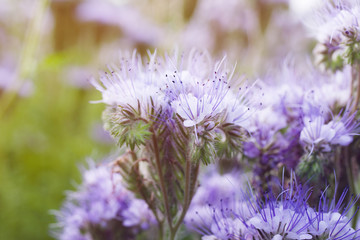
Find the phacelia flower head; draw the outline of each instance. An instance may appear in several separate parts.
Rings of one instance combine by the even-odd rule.
[[[227,70],[223,59],[222,61],[214,63],[206,53],[202,53],[194,52],[189,55],[188,59],[184,59],[186,62],[177,67],[178,70],[174,70],[172,75],[166,74],[166,76],[169,80],[169,88],[166,90],[170,100],[170,103],[175,113],[179,114],[184,120],[184,126],[189,127],[195,126],[207,119],[212,119],[225,110],[222,103],[230,88],[229,82],[231,78],[230,74]],[[177,60],[168,59],[168,62],[172,62]],[[184,69],[183,65],[188,67]]]
[[[105,72],[100,78],[100,83],[95,80],[91,80],[92,84],[102,93],[102,100],[95,102],[102,102],[111,106],[119,106],[123,108],[128,107],[135,109],[140,108],[145,114],[151,112],[151,110],[155,108],[155,110],[164,104],[164,96],[160,89],[162,85],[161,79],[157,75],[156,51],[153,55],[149,53],[149,62],[144,66],[141,57],[134,51],[131,58],[122,58],[119,67],[109,67],[110,72]]]
[[[330,199],[327,195],[328,187],[323,191],[320,197],[318,205],[315,209],[311,209],[311,208],[307,211],[309,219],[311,219],[311,223],[308,229],[309,233],[313,236],[317,236],[321,239],[329,239],[333,240],[338,239],[342,239],[346,240],[351,239],[358,239],[359,237],[358,230],[353,229],[351,226],[351,222],[356,214],[359,208],[357,208],[350,216],[348,216],[355,204],[359,200],[359,196],[350,196],[347,204],[344,203],[348,193],[348,189],[345,189],[341,194],[338,200],[336,202],[335,198],[337,187],[335,185],[335,193]]]
[[[213,239],[226,239],[232,236],[239,236],[241,231],[246,230],[245,226],[241,221],[241,220],[234,217],[235,215],[248,216],[250,213],[246,204],[241,200],[242,193],[239,188],[239,183],[241,186],[244,180],[240,175],[240,172],[235,171],[221,175],[217,171],[215,167],[213,168],[209,168],[200,180],[200,186],[194,196],[184,221],[186,226],[190,229],[198,231],[207,236],[205,239],[213,237]]]
[[[331,151],[331,146],[334,145],[346,146],[350,144],[353,139],[352,135],[357,135],[359,131],[359,123],[356,121],[355,116],[356,113],[351,112],[352,105],[348,104],[346,108],[341,111],[338,115],[334,117],[329,122],[328,117],[331,113],[330,114],[325,111],[321,110],[321,107],[312,106],[308,110],[303,118],[304,127],[303,128],[300,135],[300,142],[310,149],[310,154],[315,150],[319,150],[325,152]]]
[[[357,59],[356,54],[359,50],[357,46],[360,40],[360,27],[359,23],[360,5],[358,1],[348,0],[338,1],[323,1],[323,6],[314,12],[313,16],[308,23],[309,28],[312,29],[313,34],[318,41],[319,42],[317,46],[314,50],[320,63],[325,63],[325,67],[334,70],[341,69],[345,64],[344,60],[348,63],[352,64],[360,59]]]
[[[97,166],[91,161],[90,169],[83,171],[83,181],[77,191],[68,193],[66,201],[61,211],[56,213],[58,220],[56,226],[59,230],[55,234],[56,238],[61,240],[86,239],[92,239],[98,236],[116,236],[121,233],[125,239],[130,238],[139,231],[147,228],[155,223],[155,218],[144,201],[136,198],[133,193],[126,189],[121,176],[113,172],[111,167],[105,165]]]
[[[173,113],[177,114],[182,118],[185,127],[192,127],[204,122],[205,120],[220,121],[219,115],[227,110],[227,105],[224,99],[231,89],[230,82],[235,69],[228,69],[226,65],[225,58],[217,62],[213,61],[207,52],[200,52],[195,50],[181,56],[175,51],[174,55],[161,58],[155,54],[149,54],[149,61],[146,65],[142,62],[141,57],[134,52],[130,59],[122,58],[120,66],[109,68],[111,72],[105,72],[100,78],[100,82],[92,80],[92,84],[102,93],[102,100],[99,101],[111,106],[129,107],[135,109],[140,108],[143,112],[148,113],[153,109],[170,109]],[[243,94],[241,93],[234,96],[234,99],[243,99]]]
[[[206,208],[199,206],[188,223],[191,227],[203,235],[202,239],[221,240],[235,240],[256,239],[267,240],[314,239],[329,239],[333,240],[346,239],[357,239],[358,231],[352,228],[350,223],[356,212],[349,219],[347,215],[359,197],[352,197],[346,206],[342,205],[348,190],[344,191],[336,203],[334,196],[330,201],[326,196],[326,189],[322,194],[316,206],[311,206],[309,202],[313,189],[301,185],[297,183],[295,178],[292,177],[290,183],[286,188],[283,182],[279,190],[280,194],[276,194],[272,191],[265,193],[263,197],[259,197],[253,194],[251,190],[243,191],[239,188],[237,192],[241,192],[242,198],[232,201],[225,201],[221,200],[220,204],[210,205]],[[237,209],[247,209],[247,211],[237,211]],[[235,202],[242,208],[236,208]]]

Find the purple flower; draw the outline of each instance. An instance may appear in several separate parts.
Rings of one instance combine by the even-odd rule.
[[[308,114],[303,117],[304,126],[300,135],[300,139],[301,143],[310,148],[310,154],[315,150],[320,150],[324,152],[328,152],[331,151],[331,145],[337,145],[346,146],[350,144],[353,140],[352,136],[358,134],[359,130],[359,123],[355,119],[356,112],[352,114],[350,110],[352,108],[349,103],[346,108],[340,112],[337,116],[330,121],[326,121],[326,114],[319,108],[314,107],[305,114]]]
[[[231,80],[231,76],[227,71],[224,61],[225,59],[219,62],[213,63],[210,57],[207,53],[202,53],[194,51],[189,54],[188,59],[181,59],[185,62],[181,64],[177,67],[175,67],[173,73],[165,74],[169,82],[166,92],[170,100],[170,103],[175,113],[179,114],[184,120],[184,126],[189,127],[195,126],[207,119],[213,119],[219,114],[225,111],[223,100],[228,93],[230,88],[229,81]],[[177,60],[168,58],[167,62],[171,63]],[[187,68],[183,69],[185,65]]]
[[[79,66],[70,66],[66,68],[65,68],[63,73],[64,77],[62,78],[66,79],[67,83],[70,85],[79,89],[89,89],[91,86],[89,82],[89,79],[91,79],[91,70],[89,67]]]
[[[327,152],[331,151],[330,143],[333,138],[334,138],[336,133],[334,129],[333,130],[329,124],[325,124],[325,119],[321,116],[317,116],[319,117],[311,118],[313,119],[306,117],[304,119],[304,127],[300,135],[300,141],[306,145],[311,145],[311,150],[310,152],[311,154],[315,147],[316,146],[322,149],[322,151]]]
[[[309,219],[312,219],[311,224],[308,229],[312,236],[318,236],[323,238],[321,239],[345,239],[343,240],[352,239],[357,239],[359,238],[358,234],[359,230],[354,230],[351,226],[351,221],[356,214],[359,209],[358,207],[353,214],[351,214],[350,218],[347,216],[356,203],[359,199],[359,196],[351,196],[348,203],[344,205],[348,189],[345,189],[340,196],[336,203],[335,197],[337,188],[335,185],[335,193],[332,199],[328,199],[326,190],[322,192],[317,209],[317,211],[310,209],[307,211]]]
[[[96,233],[108,237],[103,239],[113,239],[109,236],[115,236],[121,232],[125,238],[127,235],[129,238],[142,229],[146,229],[155,223],[155,218],[144,201],[134,197],[133,193],[126,189],[121,176],[113,171],[110,166],[103,165],[97,166],[92,162],[90,162],[90,169],[83,171],[83,181],[76,192],[69,192],[61,212],[57,212],[58,223],[55,225],[58,229],[56,234],[57,239],[93,239]]]
[[[359,20],[360,10],[360,5],[358,1],[347,0],[334,2],[328,1],[323,1],[322,7],[321,7],[310,16],[312,16],[307,22],[309,28],[314,36],[319,42],[317,46],[314,50],[319,63],[325,64],[325,67],[333,70],[337,70],[342,68],[344,64],[344,60],[347,60],[347,63],[354,64],[354,56],[353,54],[357,52],[356,47],[360,39],[359,29],[360,30]]]
[[[225,122],[234,124],[242,127],[250,131],[253,123],[254,125],[254,119],[257,115],[260,110],[262,105],[261,99],[262,94],[256,89],[256,82],[254,84],[250,86],[240,87],[236,94],[232,91],[228,93],[225,97],[223,101],[227,106],[227,111]]]
[[[235,171],[221,175],[220,176],[215,167],[209,169],[204,176],[201,177],[200,182],[200,186],[194,196],[184,221],[186,226],[191,229],[201,232],[205,235],[213,235],[217,237],[222,236],[239,235],[240,232],[238,228],[242,224],[239,220],[232,217],[234,213],[245,216],[249,214],[246,204],[239,201],[241,194],[238,187],[245,181],[240,177],[240,173]]]
[[[97,22],[108,25],[113,25],[119,27],[127,38],[134,42],[147,44],[154,45],[158,43],[162,35],[161,29],[149,20],[145,18],[136,8],[127,4],[117,4],[113,1],[102,1],[86,0],[79,5],[77,9],[77,15],[80,20],[85,21],[90,21]]]
[[[345,239],[356,239],[358,231],[351,228],[350,224],[351,220],[356,212],[349,218],[346,216],[359,197],[351,198],[347,206],[342,207],[347,191],[345,190],[340,197],[339,201],[335,203],[335,197],[330,202],[326,197],[326,191],[321,195],[316,208],[312,208],[308,203],[312,192],[311,188],[304,187],[297,183],[295,179],[291,178],[291,182],[287,188],[283,183],[279,190],[280,194],[276,194],[271,191],[267,193],[261,198],[253,194],[251,190],[244,191],[238,188],[237,192],[241,194],[241,198],[234,198],[229,201],[220,200],[219,204],[204,206],[197,206],[198,211],[191,214],[191,218],[187,225],[196,230],[203,235],[203,239],[218,240],[269,239],[330,239],[334,240]],[[237,211],[240,209],[245,209],[248,211]],[[235,208],[236,204],[242,208]],[[229,195],[230,198],[235,195]]]
[[[105,72],[100,78],[101,85],[97,80],[92,79],[91,82],[95,87],[98,90],[102,93],[102,100],[93,102],[102,102],[111,106],[129,107],[136,109],[140,106],[141,111],[144,116],[153,108],[159,108],[164,105],[165,105],[163,92],[160,90],[164,82],[162,82],[157,71],[156,52],[153,54],[149,54],[149,63],[145,66],[143,65],[141,57],[134,51],[130,59],[122,58],[119,67],[109,67],[110,72]]]

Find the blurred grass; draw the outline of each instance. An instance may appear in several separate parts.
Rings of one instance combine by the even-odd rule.
[[[49,234],[49,224],[55,222],[55,218],[48,211],[52,209],[59,209],[64,198],[64,190],[74,189],[74,182],[80,182],[80,176],[78,166],[85,162],[86,157],[90,156],[96,160],[100,159],[111,151],[114,146],[100,143],[91,138],[93,124],[101,122],[101,113],[104,107],[100,104],[90,104],[89,100],[97,100],[101,95],[93,90],[78,89],[66,84],[64,79],[60,79],[60,72],[67,60],[67,56],[56,55],[46,59],[40,66],[36,77],[34,94],[27,98],[18,98],[0,122],[0,239],[52,239]]]

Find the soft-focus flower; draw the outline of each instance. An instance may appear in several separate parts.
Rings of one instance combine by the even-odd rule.
[[[246,216],[250,214],[246,204],[240,200],[242,195],[239,186],[243,184],[244,180],[237,171],[220,175],[215,168],[210,168],[200,179],[200,186],[195,194],[185,218],[185,224],[189,229],[193,229],[207,235],[207,238],[211,239],[211,235],[213,235],[214,239],[228,239],[225,237],[235,236],[239,236],[241,232],[245,227],[239,219],[234,218],[234,214],[237,215]]]
[[[304,126],[300,135],[300,141],[306,146],[310,146],[310,153],[312,153],[314,149],[323,151],[324,152],[328,152],[332,150],[330,146],[335,145],[348,146],[353,140],[353,135],[357,135],[359,131],[359,123],[355,119],[355,113],[351,113],[350,104],[348,104],[346,108],[330,121],[326,120],[326,116],[323,111],[318,108],[314,107],[306,113],[308,114],[303,117]]]
[[[77,88],[86,90],[90,88],[91,86],[89,79],[91,79],[91,74],[92,70],[88,67],[78,66],[70,66],[66,68],[65,68],[63,73],[64,77],[63,77],[69,85],[70,85]]]
[[[244,47],[247,38],[257,33],[259,26],[258,20],[256,15],[256,11],[250,2],[242,0],[198,0],[193,15],[185,29],[182,36],[183,45],[190,47],[205,48],[212,52],[222,51],[224,47],[228,48],[228,53],[233,55],[232,51],[237,52],[241,51],[241,47]]]
[[[136,8],[127,4],[117,4],[113,1],[108,1],[106,0],[102,1],[86,0],[79,5],[77,9],[77,14],[78,18],[82,21],[89,21],[98,22],[102,24],[118,26],[124,34],[124,37],[129,39],[133,43],[141,43],[151,45],[156,45],[159,41],[162,35],[161,29],[153,23],[151,23],[150,19],[146,19]]]
[[[311,153],[314,148],[317,145],[322,147],[323,151],[327,152],[331,150],[330,146],[329,145],[332,139],[334,138],[335,134],[335,130],[331,128],[330,124],[325,124],[324,118],[321,116],[320,116],[313,118],[313,119],[305,117],[304,120],[304,127],[300,135],[300,141],[311,146]]]
[[[314,50],[319,63],[325,64],[325,67],[334,70],[342,69],[344,65],[344,59],[348,63],[352,65],[354,61],[358,61],[356,55],[359,50],[357,46],[360,39],[360,27],[359,22],[360,6],[358,1],[348,0],[340,0],[335,3],[331,1],[323,1],[322,6],[317,9],[306,22],[313,35],[318,40],[318,45]]]
[[[99,233],[99,236],[108,236],[112,239],[120,233],[127,239],[126,237],[132,236],[141,230],[146,229],[150,226],[155,223],[155,218],[144,201],[136,198],[130,191],[125,188],[122,178],[119,174],[113,172],[111,167],[104,165],[96,167],[94,163],[90,163],[90,169],[83,171],[83,181],[77,191],[68,193],[66,201],[61,211],[56,213],[58,220],[57,227],[59,231],[55,234],[58,239],[66,240],[81,239],[94,239]]]

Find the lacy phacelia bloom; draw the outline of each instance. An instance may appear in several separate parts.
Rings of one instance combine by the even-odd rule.
[[[358,234],[359,230],[354,230],[351,226],[351,222],[353,218],[356,214],[358,210],[358,207],[349,219],[346,215],[351,211],[351,209],[359,199],[359,196],[351,196],[348,203],[344,206],[344,200],[349,190],[345,189],[340,196],[337,202],[335,200],[335,194],[330,201],[326,196],[326,191],[323,192],[320,198],[319,203],[317,207],[317,211],[310,209],[307,211],[309,219],[311,219],[311,223],[308,229],[309,233],[313,236],[319,236],[319,239],[329,239],[333,240],[340,239],[348,240],[353,239],[358,239],[359,235]],[[337,187],[335,185],[335,193]]]
[[[228,70],[225,64],[225,58],[218,62],[213,62],[210,56],[206,53],[196,51],[192,51],[188,54],[179,56],[176,52],[173,56],[164,58],[158,57],[154,54],[149,54],[149,62],[145,65],[141,62],[141,57],[134,52],[130,60],[123,59],[119,67],[115,68],[109,72],[102,75],[100,79],[101,85],[98,81],[92,80],[92,84],[102,93],[103,99],[96,102],[102,102],[112,106],[119,106],[122,108],[130,107],[130,109],[141,109],[143,117],[152,112],[161,109],[168,114],[165,118],[169,117],[169,112],[177,114],[183,119],[183,123],[185,127],[193,127],[197,130],[197,126],[207,121],[218,122],[223,121],[229,105],[233,106],[231,111],[234,112],[235,107],[234,104],[241,102],[247,109],[242,92],[232,95],[231,101],[226,97],[231,89],[230,82],[234,69]],[[240,122],[247,118],[247,116],[238,113],[231,121],[236,122]]]
[[[58,220],[56,225],[59,230],[55,235],[57,239],[65,240],[82,239],[93,239],[97,237],[109,237],[105,239],[112,239],[120,234],[126,239],[132,239],[131,236],[155,223],[155,218],[144,201],[134,197],[133,193],[125,188],[122,178],[119,174],[113,172],[110,167],[104,165],[96,167],[94,163],[90,163],[90,169],[83,172],[83,181],[76,192],[72,192],[68,193],[66,201],[61,211],[56,213]]]
[[[342,111],[335,117],[329,122],[325,113],[318,108],[314,107],[306,113],[308,114],[303,117],[304,126],[300,134],[300,142],[306,147],[310,147],[310,154],[315,150],[319,150],[325,152],[331,151],[331,145],[337,145],[346,146],[350,144],[353,139],[352,135],[358,135],[359,129],[359,123],[355,119],[355,113],[351,113],[350,108],[349,103],[345,110]]]
[[[354,0],[340,0],[335,3],[331,1],[323,1],[323,6],[313,13],[311,18],[307,24],[313,33],[313,34],[319,43],[314,50],[319,63],[325,63],[325,66],[333,70],[337,70],[342,68],[344,64],[343,59],[347,59],[349,64],[353,64],[353,60],[352,52],[358,51],[357,45],[360,40],[360,28],[359,23],[360,17],[360,5],[358,1]]]
[[[251,132],[251,127],[254,123],[253,118],[254,120],[254,113],[261,109],[262,104],[261,100],[263,99],[258,97],[264,95],[255,90],[255,84],[251,86],[239,87],[237,92],[232,91],[227,94],[223,100],[227,107],[227,112],[225,122],[234,124],[242,127]]]
[[[202,239],[211,239],[212,235],[216,239],[226,239],[230,236],[239,236],[242,230],[246,229],[242,222],[238,219],[234,218],[234,214],[243,216],[247,216],[250,214],[247,206],[244,202],[240,201],[242,193],[239,188],[245,181],[240,177],[240,173],[235,171],[233,172],[220,175],[214,166],[200,180],[200,186],[195,194],[185,218],[185,224],[189,229],[193,229],[207,235],[207,238]]]
[[[130,59],[122,58],[119,67],[110,68],[110,72],[105,72],[100,78],[101,85],[97,80],[92,79],[91,82],[102,94],[102,100],[94,102],[102,102],[111,106],[119,106],[123,108],[128,107],[135,109],[139,109],[145,114],[149,113],[154,108],[158,108],[164,104],[164,96],[160,89],[163,84],[157,73],[157,64],[155,61],[156,53],[150,55],[150,62],[145,67],[143,64],[140,56],[138,56],[135,51]]]
[[[343,192],[338,202],[335,202],[335,197],[330,202],[326,197],[325,193],[322,194],[316,209],[308,205],[308,200],[311,194],[311,189],[305,188],[297,184],[295,180],[288,188],[281,187],[279,196],[271,192],[264,195],[264,201],[253,195],[252,191],[244,192],[238,187],[237,192],[243,196],[240,198],[233,197],[238,194],[234,194],[228,196],[234,200],[226,201],[220,200],[219,204],[204,206],[193,206],[196,208],[189,214],[186,225],[204,235],[202,240],[234,240],[257,239],[265,240],[318,239],[330,239],[334,240],[345,239],[356,239],[358,231],[352,228],[350,222],[354,215],[348,219],[346,216],[359,197],[351,198],[349,204],[343,207],[343,204],[347,191]],[[244,211],[237,211],[240,209]]]
[[[166,90],[171,105],[175,113],[179,114],[184,120],[184,126],[189,127],[195,126],[207,119],[214,121],[216,116],[220,113],[224,113],[225,109],[223,104],[223,100],[230,88],[229,82],[231,79],[231,74],[226,71],[224,60],[214,63],[207,54],[195,52],[191,52],[185,62],[175,69],[172,74],[166,74],[169,84]],[[174,62],[178,59],[168,59],[168,62]],[[181,65],[185,65],[187,68],[181,71],[185,67]]]

